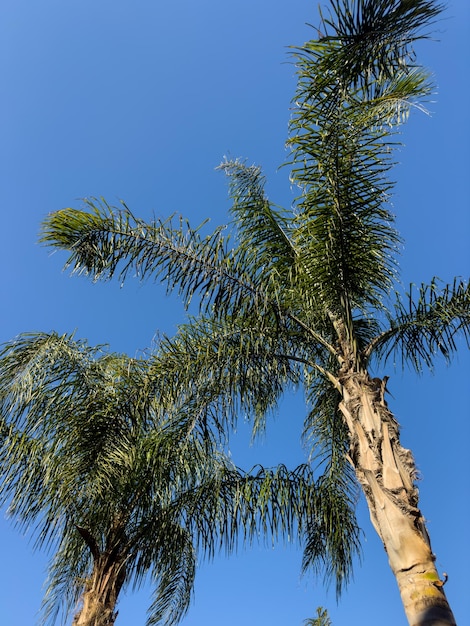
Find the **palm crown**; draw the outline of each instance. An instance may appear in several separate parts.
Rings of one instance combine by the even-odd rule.
[[[0,502],[9,504],[9,513],[18,524],[26,528],[33,525],[38,544],[55,549],[44,604],[44,618],[55,621],[62,607],[65,617],[81,599],[86,613],[88,597],[96,593],[97,624],[114,624],[113,610],[123,587],[151,578],[155,594],[149,613],[148,624],[174,624],[185,614],[190,602],[198,554],[210,557],[223,546],[229,553],[242,541],[252,541],[262,530],[275,536],[300,536],[308,520],[313,525],[321,506],[309,467],[303,466],[291,473],[283,466],[270,470],[256,468],[250,475],[236,468],[209,433],[187,428],[186,420],[178,420],[170,407],[165,407],[156,360],[136,359],[90,347],[86,343],[53,333],[24,335],[3,347],[0,362],[1,391]],[[80,622],[80,611],[73,624],[95,624],[95,620]]]

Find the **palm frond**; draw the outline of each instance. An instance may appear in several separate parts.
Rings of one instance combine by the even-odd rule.
[[[339,409],[341,395],[328,379],[319,376],[311,384],[308,398],[313,407],[305,421],[303,437],[307,448],[311,450],[311,462],[315,462],[317,470],[320,474],[315,483],[320,512],[316,519],[316,523],[308,527],[303,562],[304,570],[312,568],[316,574],[322,574],[326,582],[335,581],[338,596],[351,577],[355,557],[360,557],[360,535],[355,515],[355,511],[359,494],[359,489],[353,468],[348,457],[350,442],[349,432]]]
[[[327,584],[334,581],[338,597],[352,577],[354,562],[360,555],[360,533],[355,514],[355,506],[349,501],[340,485],[330,480],[325,480],[316,481],[316,486],[318,502],[317,507],[319,513],[315,524],[311,524],[306,530],[304,551],[302,567],[303,571],[313,570],[314,574],[323,578]]]
[[[192,533],[202,539],[201,547],[211,558],[218,545],[229,552],[237,548],[239,540],[250,543],[261,538],[276,540],[298,541],[304,545],[303,571],[310,569],[335,579],[339,594],[350,578],[353,559],[360,551],[359,530],[354,513],[354,506],[340,490],[342,485],[321,477],[316,480],[310,465],[302,465],[291,471],[281,465],[270,469],[255,467],[248,473],[228,467],[213,475],[189,495],[193,508],[189,508],[189,519],[198,529]],[[198,527],[203,520],[203,530]],[[219,537],[224,537],[223,545]]]
[[[430,284],[422,284],[418,290],[411,288],[405,301],[397,294],[394,316],[389,318],[390,327],[374,339],[366,350],[366,354],[385,359],[398,357],[402,361],[402,365],[409,364],[418,372],[422,371],[423,365],[431,369],[437,356],[441,355],[448,361],[457,348],[457,343],[459,336],[470,346],[470,289],[468,283],[456,278],[452,284],[441,286],[439,279],[433,279]]]
[[[223,431],[241,415],[254,418],[254,423],[262,427],[267,413],[275,409],[283,391],[288,387],[299,384],[306,368],[313,368],[315,359],[323,359],[322,353],[326,350],[309,333],[287,317],[276,324],[270,324],[269,320],[256,317],[226,317],[222,320],[201,317],[181,326],[175,337],[162,339],[157,355],[155,375],[166,383],[161,385],[165,404],[177,407],[178,419],[186,419],[197,427],[213,427]]]
[[[238,239],[237,256],[242,254],[248,258],[247,266],[251,268],[251,275],[266,284],[276,276],[278,283],[281,276],[284,284],[289,278],[289,274],[292,270],[297,254],[290,236],[291,220],[291,215],[287,212],[273,206],[265,194],[265,179],[259,166],[248,166],[239,160],[226,160],[218,167],[227,175],[229,182],[229,193],[233,202],[230,211],[234,218],[234,225]]]
[[[431,0],[413,0],[405,2],[398,0],[354,0],[350,1],[333,0],[329,16],[323,16],[319,32],[320,41],[338,43],[338,63],[335,67],[339,70],[342,83],[354,87],[361,86],[367,93],[374,80],[393,77],[398,70],[407,69],[414,64],[415,58],[413,44],[418,40],[429,37],[429,28],[443,11],[444,5]]]
[[[68,250],[71,254],[65,266],[74,272],[90,275],[96,280],[110,279],[117,273],[121,283],[132,273],[141,280],[150,278],[166,283],[169,292],[176,289],[187,307],[196,292],[201,296],[201,306],[217,308],[231,306],[235,309],[241,307],[244,301],[253,301],[258,295],[252,280],[246,273],[241,259],[235,258],[229,246],[229,238],[222,234],[223,228],[216,229],[211,235],[201,236],[201,226],[194,229],[182,218],[176,227],[170,219],[163,221],[153,220],[148,223],[134,217],[125,204],[120,210],[110,206],[103,200],[85,200],[86,210],[67,208],[51,214],[43,221],[41,241],[53,247]]]
[[[52,624],[58,623],[65,624],[78,603],[91,571],[92,563],[92,556],[89,551],[83,549],[83,542],[73,524],[69,522],[65,527],[61,540],[48,568],[48,578],[45,585],[46,589],[41,608],[42,624]]]
[[[167,549],[161,556],[161,560],[155,568],[154,572],[156,592],[149,613],[147,622],[148,626],[155,626],[159,624],[170,626],[179,622],[186,613],[189,607],[193,591],[196,568],[196,555],[193,543],[193,538],[186,529],[173,527],[171,533],[172,537],[171,550]]]
[[[375,132],[369,128],[361,133],[362,129],[349,113],[332,129],[315,129],[310,126],[318,122],[318,112],[310,108],[299,111],[299,118],[292,123],[298,125],[289,141],[294,147],[293,181],[301,187],[302,193],[299,199],[294,240],[311,283],[318,291],[320,284],[323,301],[329,307],[347,317],[352,315],[347,309],[374,307],[381,307],[381,296],[388,291],[396,277],[395,267],[392,257],[399,239],[392,225],[393,217],[384,205],[391,187],[385,176],[391,166],[389,146],[383,146],[384,131]]]

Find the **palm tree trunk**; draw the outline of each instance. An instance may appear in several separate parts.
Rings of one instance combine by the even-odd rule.
[[[418,490],[415,485],[416,467],[411,452],[400,445],[398,423],[388,409],[384,396],[387,379],[371,379],[366,372],[348,371],[339,378],[343,391],[343,400],[339,406],[349,428],[351,440],[350,457],[368,504],[371,520],[384,545],[391,568],[396,578],[405,610],[410,626],[455,626],[455,620],[444,593],[443,584],[438,574],[423,516],[418,507]]]
[[[72,626],[113,626],[117,616],[116,607],[118,596],[125,578],[125,564],[120,560],[116,560],[108,553],[104,552],[95,561],[91,578],[87,583],[82,598],[82,604],[81,608],[74,618]]]

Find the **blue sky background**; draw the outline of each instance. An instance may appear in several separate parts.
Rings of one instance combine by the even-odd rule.
[[[133,355],[149,347],[158,330],[172,334],[185,315],[176,297],[168,298],[160,286],[129,281],[121,289],[116,282],[95,285],[61,271],[66,255],[51,253],[36,242],[40,223],[47,213],[68,206],[80,206],[80,197],[103,196],[112,204],[122,199],[140,217],[166,216],[176,211],[189,217],[194,226],[209,216],[214,226],[226,222],[228,203],[224,176],[214,169],[226,154],[262,165],[268,178],[268,192],[273,202],[289,206],[292,200],[287,168],[277,169],[288,158],[284,145],[295,78],[287,47],[301,44],[315,34],[305,24],[318,22],[316,0],[240,0],[236,3],[182,0],[2,0],[0,7],[0,130],[1,274],[0,343],[26,331],[75,332],[92,344],[108,343],[111,349]],[[400,261],[403,283],[429,281],[435,274],[446,281],[469,274],[469,76],[470,6],[466,0],[451,0],[434,37],[440,41],[419,45],[419,59],[434,71],[439,94],[428,106],[431,117],[416,111],[403,131],[405,146],[398,155],[394,209],[405,243]],[[371,526],[363,501],[358,510],[365,535],[363,561],[340,603],[311,576],[300,578],[301,553],[298,546],[259,546],[199,567],[195,598],[183,626],[247,625],[298,626],[321,605],[327,607],[335,626],[378,624],[392,626],[406,623],[397,589],[382,547]],[[402,442],[414,452],[420,472],[421,507],[427,519],[439,570],[450,574],[446,590],[460,626],[470,625],[470,596],[468,588],[469,531],[469,353],[463,345],[451,368],[439,363],[434,375],[403,372],[389,364],[381,374],[390,374],[391,406],[402,425]],[[0,546],[3,565],[0,576],[1,624],[16,626],[33,626],[40,603],[47,559],[42,552],[33,552],[31,539],[21,535],[0,515]],[[241,423],[233,442],[234,461],[246,470],[255,463],[296,465],[306,459],[298,440],[305,408],[302,398],[289,395],[268,428],[266,438],[250,449],[248,425]],[[148,588],[122,598],[117,625],[143,625],[150,600]]]

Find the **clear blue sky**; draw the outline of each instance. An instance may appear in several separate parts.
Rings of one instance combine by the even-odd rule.
[[[288,61],[288,46],[302,43],[313,35],[306,23],[317,24],[317,2],[304,0],[240,0],[236,3],[207,0],[2,0],[0,7],[0,129],[1,275],[0,342],[26,331],[77,331],[77,336],[133,355],[149,346],[158,329],[171,334],[185,315],[176,298],[166,299],[162,289],[150,283],[96,284],[61,272],[65,256],[52,254],[36,243],[39,224],[48,212],[79,204],[84,196],[105,196],[112,204],[123,198],[135,214],[144,217],[181,212],[195,224],[210,216],[212,225],[224,224],[228,205],[224,177],[213,170],[226,154],[262,164],[269,180],[268,192],[275,203],[289,205],[292,199],[286,169],[276,170],[286,159],[285,145],[290,102],[295,86],[294,68]],[[420,60],[435,72],[438,94],[429,106],[431,117],[415,111],[403,132],[405,147],[400,153],[394,209],[405,242],[401,262],[403,283],[428,281],[436,274],[446,281],[469,274],[469,76],[470,6],[466,0],[450,0],[434,41],[419,46]],[[358,509],[365,534],[363,564],[357,567],[354,581],[337,605],[333,588],[327,593],[318,580],[300,577],[301,554],[297,546],[256,546],[229,559],[222,555],[199,570],[194,603],[182,625],[186,626],[247,625],[298,626],[321,605],[328,607],[334,626],[366,625],[397,626],[407,623],[386,557],[361,501]],[[413,449],[421,474],[421,507],[427,519],[439,570],[450,574],[446,589],[460,626],[470,625],[470,596],[468,590],[469,531],[469,355],[463,346],[450,369],[440,363],[434,376],[403,373],[389,364],[391,407],[402,425],[403,444]],[[32,550],[31,540],[18,534],[2,514],[0,518],[0,615],[4,626],[33,626],[41,599],[47,557]],[[247,427],[242,424],[232,446],[235,463],[247,469],[255,462],[296,464],[305,460],[298,439],[305,406],[300,398],[288,397],[263,442],[249,449]],[[149,598],[147,590],[122,598],[117,626],[144,624]]]

